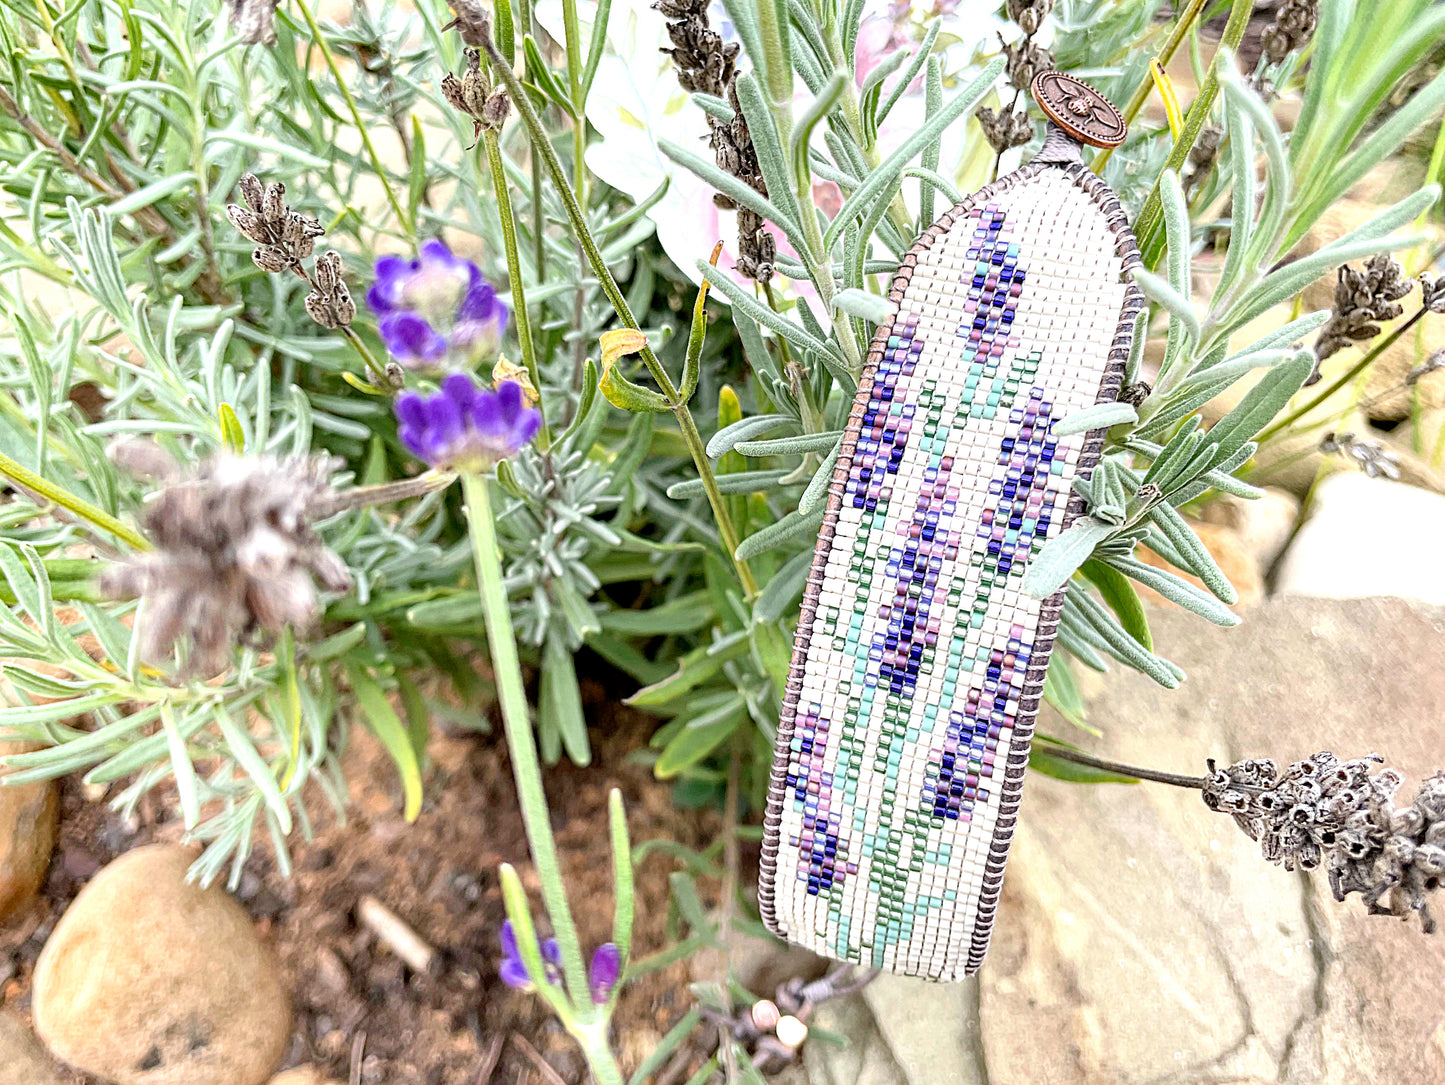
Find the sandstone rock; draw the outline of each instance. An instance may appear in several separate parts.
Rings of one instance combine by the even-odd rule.
[[[56,1056],[119,1085],[257,1085],[268,1080],[289,1038],[289,1005],[274,959],[240,906],[217,886],[204,890],[184,880],[195,853],[177,846],[157,845],[133,850],[111,863],[88,884],[60,920],[37,961],[33,993],[37,1031]]]
[[[44,880],[55,840],[58,812],[58,798],[55,785],[49,781],[12,787],[0,786],[0,924],[20,910],[31,898]],[[22,752],[30,748],[20,742],[0,742],[0,756]]]
[[[817,1023],[850,1036],[850,1048],[805,1047],[810,1080],[821,1085],[973,1085],[1045,1082],[1049,1085],[1260,1085],[1357,1085],[1364,1082],[1445,1080],[1445,1007],[1438,996],[1445,941],[1394,920],[1366,915],[1359,900],[1334,903],[1323,876],[1288,873],[1267,863],[1227,816],[1209,812],[1195,791],[1155,785],[1073,786],[1035,774],[1028,782],[991,952],[977,981],[950,987],[886,976],[862,996],[821,1006]],[[1202,773],[1205,758],[1257,755],[1289,760],[1326,748],[1350,757],[1376,749],[1407,775],[1406,789],[1441,766],[1445,748],[1445,675],[1438,666],[1445,611],[1403,601],[1268,598],[1237,629],[1216,630],[1173,608],[1150,608],[1155,635],[1188,674],[1185,689],[1173,694],[1120,667],[1092,687],[1089,717],[1108,729],[1104,755],[1184,773]],[[1077,739],[1060,720],[1045,720],[1042,729]]]
[[[1359,598],[1373,596],[1398,596],[1445,605],[1445,562],[1441,562],[1439,540],[1445,537],[1445,496],[1385,479],[1372,479],[1356,472],[1339,472],[1323,480],[1316,488],[1308,514],[1280,562],[1275,586],[1278,593],[1333,598]]]
[[[1445,965],[1445,944],[1391,919],[1366,916],[1360,903],[1335,904],[1324,879],[1271,867],[1227,817],[1209,812],[1193,791],[1151,785],[1078,787],[1035,776],[1028,785],[993,949],[981,975],[984,1042],[991,1081],[1100,1085],[1155,1080],[1188,1083],[1265,1080],[1314,1085],[1445,1078],[1445,1055],[1429,1042],[1445,1011],[1428,986]],[[1438,768],[1445,744],[1445,677],[1437,667],[1445,613],[1394,600],[1269,599],[1233,631],[1200,630],[1191,615],[1152,610],[1155,631],[1190,677],[1180,694],[1163,694],[1146,679],[1118,668],[1090,701],[1090,716],[1108,729],[1107,756],[1182,772],[1202,772],[1205,757],[1271,756],[1287,761],[1326,748],[1351,756],[1377,749],[1414,782]],[[925,1012],[930,1000],[918,996],[894,1012]]]
[[[340,1085],[335,1080],[328,1077],[320,1070],[309,1066],[302,1066],[284,1071],[271,1079],[268,1085]]]
[[[66,1085],[59,1071],[25,1022],[15,1014],[0,1011],[0,1085]]]
[[[1264,584],[1261,566],[1240,536],[1233,528],[1214,523],[1190,522],[1194,531],[1237,592],[1238,599],[1233,609],[1240,611],[1256,605],[1264,597]],[[1137,553],[1141,561],[1180,575],[1198,586],[1203,585],[1200,580],[1176,568],[1146,547],[1141,546]],[[1135,585],[1141,596],[1162,605],[1164,599],[1150,589]]]
[[[1301,503],[1295,495],[1279,487],[1266,487],[1262,497],[1253,500],[1222,493],[1203,506],[1200,517],[1203,521],[1232,529],[1244,550],[1252,556],[1258,569],[1263,572],[1272,566],[1290,539],[1299,518]]]

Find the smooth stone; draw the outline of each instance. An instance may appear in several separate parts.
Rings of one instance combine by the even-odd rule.
[[[1194,790],[1157,785],[1069,785],[1034,774],[1028,781],[992,950],[981,973],[984,1044],[991,1081],[1086,1085],[1163,1081],[1191,1084],[1272,1080],[1289,1085],[1355,1085],[1364,1082],[1445,1080],[1445,1051],[1431,1039],[1445,1023],[1437,979],[1445,970],[1445,942],[1395,919],[1368,916],[1358,897],[1336,904],[1323,874],[1289,873],[1268,863],[1228,816],[1208,811]],[[1395,599],[1337,601],[1289,597],[1268,599],[1236,629],[1212,630],[1187,613],[1150,609],[1156,638],[1188,674],[1184,689],[1171,695],[1132,671],[1116,667],[1089,698],[1089,718],[1107,730],[1106,742],[1081,742],[1117,760],[1191,774],[1203,773],[1206,758],[1272,757],[1284,764],[1326,748],[1348,758],[1376,750],[1407,775],[1406,794],[1441,765],[1445,744],[1445,674],[1439,666],[1445,611]],[[933,999],[923,993],[893,1008],[900,1016],[931,1012]],[[1065,723],[1051,718],[1041,729],[1076,741]],[[963,1071],[937,1079],[971,1083]]]
[[[1354,471],[1342,471],[1323,480],[1316,488],[1305,519],[1280,561],[1274,586],[1279,594],[1342,599],[1381,596],[1411,598],[1435,605],[1445,605],[1445,561],[1441,560],[1440,540],[1445,537],[1445,496],[1385,479],[1373,479]]]
[[[321,1070],[308,1066],[300,1066],[282,1072],[271,1079],[268,1085],[340,1085],[335,1080],[326,1076]]]
[[[1239,611],[1255,606],[1264,598],[1264,582],[1262,568],[1251,549],[1234,528],[1214,523],[1191,522],[1190,526],[1236,591],[1238,598],[1232,609]],[[1142,544],[1137,551],[1137,557],[1144,563],[1169,571],[1200,587],[1203,583],[1198,578],[1177,568]],[[1163,605],[1166,601],[1158,593],[1141,585],[1135,585],[1140,597]]]
[[[60,1072],[24,1020],[12,1013],[0,1011],[0,1085],[66,1085]]]
[[[32,898],[44,881],[56,838],[59,805],[57,789],[52,781],[43,781],[14,787],[0,785],[0,924],[18,913]],[[24,752],[35,747],[22,742],[0,742],[0,756]]]
[[[273,954],[261,941],[245,911],[217,885],[205,890],[184,880],[196,853],[178,846],[154,845],[129,851],[99,872],[77,897],[60,920],[38,959],[33,984],[33,1008],[37,1032],[57,1057],[119,1085],[262,1085],[287,1049],[291,1011]]]

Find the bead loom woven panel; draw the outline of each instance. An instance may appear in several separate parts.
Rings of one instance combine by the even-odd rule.
[[[880,333],[847,432],[800,625],[780,733],[761,894],[765,921],[779,934],[827,956],[935,979],[954,979],[977,968],[986,948],[1060,598],[1033,600],[1020,587],[1027,562],[1065,523],[1072,481],[1081,463],[1097,456],[1099,435],[1053,436],[1052,422],[1099,402],[1118,389],[1117,338],[1127,290],[1117,243],[1118,213],[1105,214],[1080,170],[1026,168],[956,209],[947,228],[920,244],[892,325]]]

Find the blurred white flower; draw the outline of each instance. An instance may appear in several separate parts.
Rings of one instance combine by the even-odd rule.
[[[717,239],[725,243],[719,267],[733,271],[737,245],[735,212],[717,209],[708,184],[671,162],[657,147],[663,138],[708,156],[706,115],[679,86],[670,59],[662,50],[670,45],[665,20],[646,0],[613,0],[608,31],[608,52],[601,60],[587,107],[587,116],[600,138],[587,149],[586,164],[596,177],[640,203],[670,179],[666,194],[648,212],[664,252],[693,282],[700,282],[696,261],[709,255]],[[935,0],[930,4],[891,4],[883,0],[868,0],[855,54],[856,71],[860,80],[895,48],[921,39],[923,28],[936,16],[945,20],[939,39],[945,77],[945,97],[965,83],[949,76],[965,73],[981,56],[996,51],[996,31],[1007,27],[990,0]],[[925,121],[921,81],[915,81],[879,130],[878,148],[885,157]],[[967,185],[961,153],[968,140],[945,138],[940,171]],[[536,8],[538,21],[556,40],[564,40],[561,0],[540,0]],[[842,200],[835,185],[826,182],[815,189],[814,200],[831,214]],[[734,35],[720,3],[709,11],[713,27],[729,41]],[[589,40],[595,4],[584,1],[578,8],[583,40]],[[811,288],[776,276],[774,283],[792,296],[811,294]],[[916,208],[917,185],[905,185],[907,201]],[[779,252],[790,256],[793,252],[776,229]],[[799,109],[811,98],[799,78]]]

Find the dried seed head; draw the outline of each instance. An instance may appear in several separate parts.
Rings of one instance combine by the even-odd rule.
[[[1290,869],[1326,865],[1332,892],[1339,902],[1354,892],[1362,895],[1370,912],[1405,917],[1417,912],[1427,934],[1436,928],[1427,901],[1445,870],[1445,772],[1425,780],[1411,805],[1397,809],[1393,801],[1403,779],[1397,771],[1387,768],[1371,773],[1381,760],[1377,755],[1342,762],[1326,751],[1294,763],[1277,779],[1270,763],[1243,761],[1221,771],[1211,763],[1202,798],[1211,809],[1231,812],[1246,835],[1259,842],[1263,856]],[[1269,764],[1271,772],[1260,772],[1260,764]]]
[[[727,100],[735,112],[731,122],[707,115],[711,144],[717,166],[766,197],[767,189],[748,128],[736,95],[736,60],[740,47],[735,43],[724,43],[720,35],[709,26],[707,0],[656,0],[653,6],[666,17],[673,48],[661,50],[672,58],[681,88],[692,93],[705,93]],[[744,275],[764,283],[773,275],[776,252],[775,240],[759,216],[745,209],[738,209],[739,252],[736,266]],[[713,203],[722,209],[733,210],[737,203],[717,193]]]
[[[232,0],[231,23],[241,41],[246,44],[274,45],[276,41],[274,23],[278,0]]]
[[[1053,0],[1007,0],[1007,13],[1009,18],[1023,29],[1026,35],[1034,35],[1055,6]]]
[[[500,130],[510,113],[511,106],[509,97],[505,88],[498,87],[488,96],[482,111],[481,120],[484,127],[494,130]]]
[[[1261,35],[1261,47],[1264,55],[1270,63],[1279,63],[1291,52],[1302,48],[1309,40],[1315,30],[1318,19],[1319,0],[1285,0],[1276,10],[1274,19],[1265,27]]]
[[[225,455],[202,463],[194,479],[162,489],[147,505],[142,523],[157,549],[109,569],[102,577],[102,588],[114,597],[142,597],[143,604],[138,627],[143,658],[156,663],[168,657],[178,642],[186,647],[185,673],[194,676],[211,675],[225,667],[239,639],[260,629],[273,636],[287,626],[307,631],[321,611],[317,588],[336,593],[350,588],[350,576],[340,557],[325,547],[312,528],[313,521],[331,513],[336,496],[328,481],[341,462],[328,456],[287,459]]]
[[[1445,273],[1432,278],[1427,275],[1422,275],[1419,280],[1422,291],[1422,305],[1431,312],[1437,314],[1445,314]]]
[[[1386,252],[1371,258],[1361,270],[1344,265],[1339,268],[1331,319],[1321,331],[1315,346],[1316,360],[1323,361],[1351,342],[1369,340],[1381,334],[1380,322],[1395,319],[1403,313],[1403,307],[1396,303],[1413,289],[1414,281],[1405,276],[1403,267]],[[1307,383],[1314,383],[1320,378],[1317,365]]]
[[[490,16],[479,0],[446,0],[455,17],[442,27],[443,31],[456,28],[462,40],[467,45],[480,50],[490,38]]]
[[[1053,59],[1049,51],[1033,43],[1032,37],[1028,36],[1015,43],[1010,44],[999,35],[1007,61],[1006,71],[1010,84],[1019,91],[1028,92],[1037,72],[1053,68]]]
[[[350,325],[356,314],[356,306],[342,277],[343,264],[340,254],[329,249],[316,260],[313,276],[314,288],[306,297],[305,303],[308,313],[317,324],[328,329]]]
[[[1332,432],[1326,434],[1321,440],[1318,447],[1325,454],[1340,454],[1352,461],[1369,477],[1385,477],[1391,479],[1399,479],[1398,457],[1378,441],[1357,436],[1348,432],[1336,434]]]
[[[1026,111],[994,110],[988,107],[977,110],[977,117],[986,139],[995,152],[1000,154],[1008,149],[1028,143],[1034,134],[1034,126]]]
[[[244,174],[237,185],[248,208],[233,203],[226,208],[227,217],[240,233],[258,246],[253,252],[253,261],[264,270],[275,273],[294,268],[314,251],[314,240],[325,233],[318,220],[291,210],[285,202],[285,186],[279,182],[264,186],[253,174]]]

